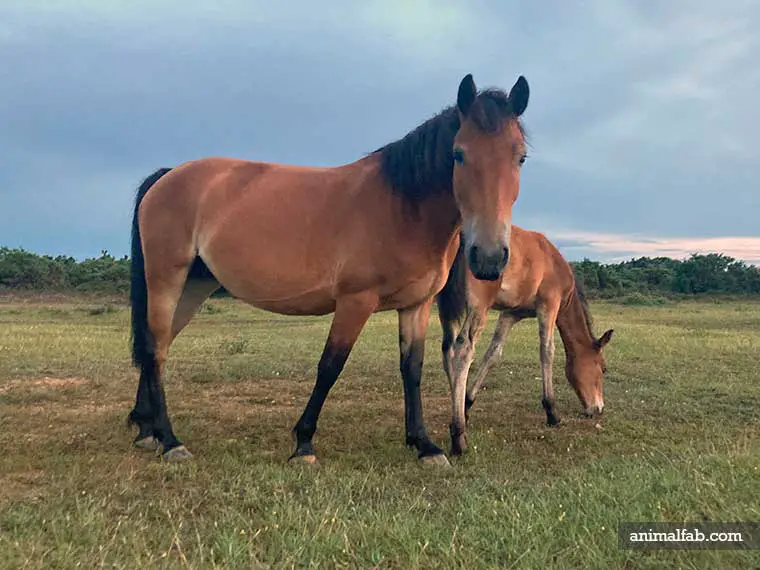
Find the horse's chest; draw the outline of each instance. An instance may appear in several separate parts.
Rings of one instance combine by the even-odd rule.
[[[501,284],[497,300],[498,303],[506,306],[514,306],[520,299],[520,292],[516,283],[505,279]]]
[[[502,282],[493,309],[502,310],[513,308],[535,308],[537,298],[535,289],[530,282],[513,279],[506,279]]]

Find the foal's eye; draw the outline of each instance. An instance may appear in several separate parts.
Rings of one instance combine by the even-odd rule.
[[[522,166],[526,162],[527,156],[528,155],[522,155],[519,160],[519,164]]]
[[[463,149],[459,148],[455,148],[453,152],[453,157],[455,162],[461,165],[462,164],[464,163],[464,153]]]

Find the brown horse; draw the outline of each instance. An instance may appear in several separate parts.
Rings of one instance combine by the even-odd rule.
[[[524,318],[538,318],[540,357],[543,385],[542,403],[550,427],[560,423],[556,410],[552,373],[554,354],[554,328],[556,324],[563,342],[566,355],[565,371],[567,379],[581,401],[587,416],[601,414],[604,406],[602,388],[606,366],[603,349],[612,338],[613,330],[608,330],[598,339],[594,336],[590,314],[580,284],[576,281],[572,268],[559,251],[543,234],[523,229],[513,225],[510,242],[510,261],[501,278],[490,282],[476,279],[463,263],[463,251],[458,252],[446,288],[457,282],[467,290],[469,308],[463,322],[451,318],[446,311],[440,311],[444,335],[443,351],[444,367],[450,379],[453,416],[450,431],[453,453],[458,455],[466,450],[466,426],[469,410],[491,366],[500,355],[512,326]],[[467,391],[467,380],[477,341],[484,327],[489,307],[501,311],[494,334],[472,387]]]
[[[467,238],[470,270],[481,279],[498,279],[507,263],[512,206],[518,196],[521,164],[525,161],[525,141],[520,119],[528,104],[529,87],[522,75],[508,93],[495,89],[478,92],[470,74],[460,82],[457,102],[400,139],[352,163],[332,168],[300,167],[223,158],[205,158],[153,173],[137,191],[132,230],[132,312],[133,362],[141,370],[136,401],[128,420],[140,428],[134,445],[152,450],[162,445],[164,458],[174,461],[191,455],[173,432],[166,405],[162,378],[169,347],[206,298],[221,285],[237,298],[263,310],[288,315],[334,315],[309,402],[293,430],[297,446],[291,458],[316,463],[312,442],[320,411],[368,318],[377,311],[396,310],[399,316],[400,365],[405,397],[406,443],[416,448],[423,462],[448,463],[440,448],[430,440],[423,421],[420,387],[425,337],[432,303],[443,286],[457,252],[461,226],[470,228]],[[438,303],[453,315],[461,311],[466,300],[449,288]]]

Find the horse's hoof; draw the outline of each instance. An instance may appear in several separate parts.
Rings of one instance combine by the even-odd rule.
[[[443,454],[438,454],[434,455],[424,456],[419,459],[420,464],[425,467],[429,466],[450,467],[451,465],[447,457]]]
[[[155,451],[159,448],[159,443],[157,439],[153,436],[147,436],[147,437],[137,440],[133,444],[136,449],[147,451]]]
[[[163,454],[163,459],[168,462],[174,463],[175,462],[180,462],[192,458],[192,454],[184,445],[180,445],[169,450]]]
[[[288,464],[292,465],[319,466],[319,462],[316,455],[312,454],[307,455],[295,455],[291,456],[288,460]]]
[[[457,435],[452,435],[451,440],[451,454],[455,456],[460,456],[466,453],[468,449],[468,443],[466,433],[462,432]]]

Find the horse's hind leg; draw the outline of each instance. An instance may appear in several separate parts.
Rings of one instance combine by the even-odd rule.
[[[174,434],[168,414],[163,383],[164,365],[173,340],[190,320],[200,305],[219,285],[197,258],[191,266],[192,257],[184,262],[164,249],[153,257],[145,257],[145,267],[147,294],[147,327],[149,332],[150,346],[140,365],[140,377],[135,406],[129,419],[138,425],[139,433],[135,441],[135,446],[148,449],[163,446],[165,459],[174,461],[191,455]],[[173,263],[167,262],[172,256],[177,260]]]
[[[197,258],[191,269],[175,311],[172,323],[172,341],[187,325],[196,313],[203,303],[213,293],[220,287],[220,283],[207,270],[203,272],[196,269],[200,266],[206,267],[201,260]]]
[[[191,270],[183,289],[172,318],[171,333],[169,343],[171,343],[190,321],[202,304],[221,284],[211,275],[197,275],[195,270],[201,259],[197,259]],[[154,436],[154,413],[150,395],[148,378],[143,376],[150,373],[143,366],[136,399],[135,411],[132,415],[133,419],[138,426],[139,432],[134,442],[135,447],[151,451],[157,450],[160,441]]]

